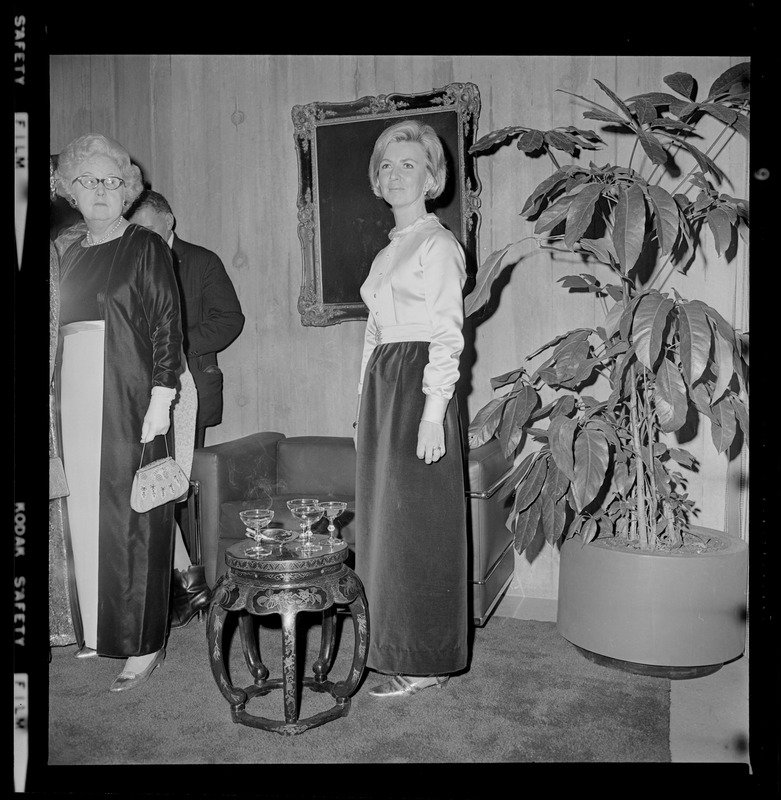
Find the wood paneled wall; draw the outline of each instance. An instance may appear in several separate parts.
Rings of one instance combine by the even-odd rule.
[[[523,124],[543,129],[569,124],[598,130],[598,124],[581,118],[587,105],[557,88],[610,104],[594,82],[596,77],[624,97],[642,91],[665,90],[662,77],[676,71],[688,71],[698,80],[702,98],[715,77],[743,57],[475,56],[138,55],[60,55],[50,58],[51,153],[59,152],[72,138],[92,130],[115,137],[127,147],[152,185],[172,202],[179,236],[218,252],[235,284],[247,320],[241,337],[219,356],[225,375],[224,423],[207,432],[207,445],[266,429],[295,434],[350,435],[364,323],[352,321],[325,328],[303,328],[296,309],[302,267],[296,208],[298,173],[291,118],[292,106],[317,101],[350,101],[366,95],[422,92],[454,82],[474,82],[480,89],[482,104],[478,136],[508,125]],[[530,252],[512,269],[491,312],[478,320],[468,408],[470,417],[491,397],[490,378],[520,365],[526,355],[560,331],[601,320],[601,308],[581,295],[567,293],[556,283],[561,276],[586,269],[577,258],[536,253]],[[519,215],[525,196],[550,172],[546,159],[528,159],[512,145],[478,161],[481,195],[480,259],[531,232]],[[748,267],[744,254],[730,264],[712,254],[700,260],[688,276],[676,276],[668,282],[686,296],[699,296],[746,330]],[[735,526],[741,501],[726,488],[745,478],[746,465],[714,455],[702,430],[691,446],[702,462],[702,472],[689,488],[702,510],[699,523],[714,527]],[[557,555],[545,546],[532,565],[520,558],[514,592],[534,596],[555,597]],[[736,136],[720,161],[737,184],[723,191],[747,197],[747,145]],[[621,154],[606,152],[603,159],[615,161]]]

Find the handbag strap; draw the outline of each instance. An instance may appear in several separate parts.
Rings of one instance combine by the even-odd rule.
[[[145,450],[146,442],[142,443],[142,451],[139,464],[139,470],[143,464],[143,459]],[[171,456],[168,448],[167,437],[165,434],[162,434],[165,442],[167,456]]]

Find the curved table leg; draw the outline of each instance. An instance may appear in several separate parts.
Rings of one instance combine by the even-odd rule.
[[[324,684],[332,663],[334,651],[336,632],[336,607],[333,605],[323,611],[322,618],[322,627],[321,642],[319,654],[313,665],[316,684]]]
[[[356,690],[363,674],[365,667],[368,650],[368,639],[369,631],[368,608],[363,588],[359,583],[356,596],[349,605],[354,631],[354,649],[352,665],[348,678],[344,681],[339,681],[332,686],[331,693],[338,703],[344,704]]]
[[[213,676],[222,694],[230,704],[233,721],[237,722],[237,713],[244,711],[248,696],[245,690],[232,686],[225,667],[223,647],[223,637],[224,625],[228,611],[216,603],[210,606],[207,628],[207,640],[210,664]]]
[[[253,617],[246,611],[240,611],[238,621],[243,652],[248,667],[257,685],[260,685],[269,676],[269,670],[263,663],[260,654],[258,641],[255,633]]]

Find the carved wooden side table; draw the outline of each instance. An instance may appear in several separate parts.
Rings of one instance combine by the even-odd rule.
[[[304,555],[294,541],[281,546],[273,545],[271,555],[251,556],[245,552],[255,544],[251,541],[239,542],[226,549],[228,572],[215,583],[208,619],[207,638],[212,673],[220,690],[229,703],[234,722],[286,735],[294,735],[348,714],[351,699],[362,676],[367,656],[369,628],[366,600],[362,584],[353,571],[344,563],[348,553],[347,544],[327,545],[326,536],[315,534],[314,540],[323,549]],[[296,616],[301,611],[323,611],[322,634],[319,654],[313,665],[313,676],[305,676],[299,684],[296,647]],[[279,614],[282,622],[283,644],[283,678],[269,678],[269,671],[261,659],[259,643],[251,615]],[[349,604],[355,641],[352,664],[346,680],[334,682],[326,678],[334,660],[336,604]],[[238,613],[238,625],[245,659],[255,684],[243,689],[232,685],[225,667],[223,633],[227,614]],[[252,715],[245,708],[251,698],[264,695],[277,688],[283,689],[285,721]],[[299,693],[302,686],[316,692],[329,692],[336,702],[334,707],[305,719],[299,719]]]

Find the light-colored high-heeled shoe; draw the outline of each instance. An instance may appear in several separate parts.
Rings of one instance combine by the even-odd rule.
[[[369,691],[369,695],[377,697],[385,697],[411,695],[423,689],[433,686],[440,688],[444,687],[449,680],[450,675],[436,676],[423,676],[419,677],[400,675],[395,675],[385,682],[375,687]]]
[[[156,667],[162,664],[166,654],[164,647],[156,653],[154,658],[146,668],[138,673],[123,670],[117,677],[110,687],[110,691],[115,692],[120,692],[135,688],[141,685],[147,681]]]
[[[90,658],[95,657],[98,655],[96,650],[85,645],[78,649],[74,655],[75,658],[82,659]]]

